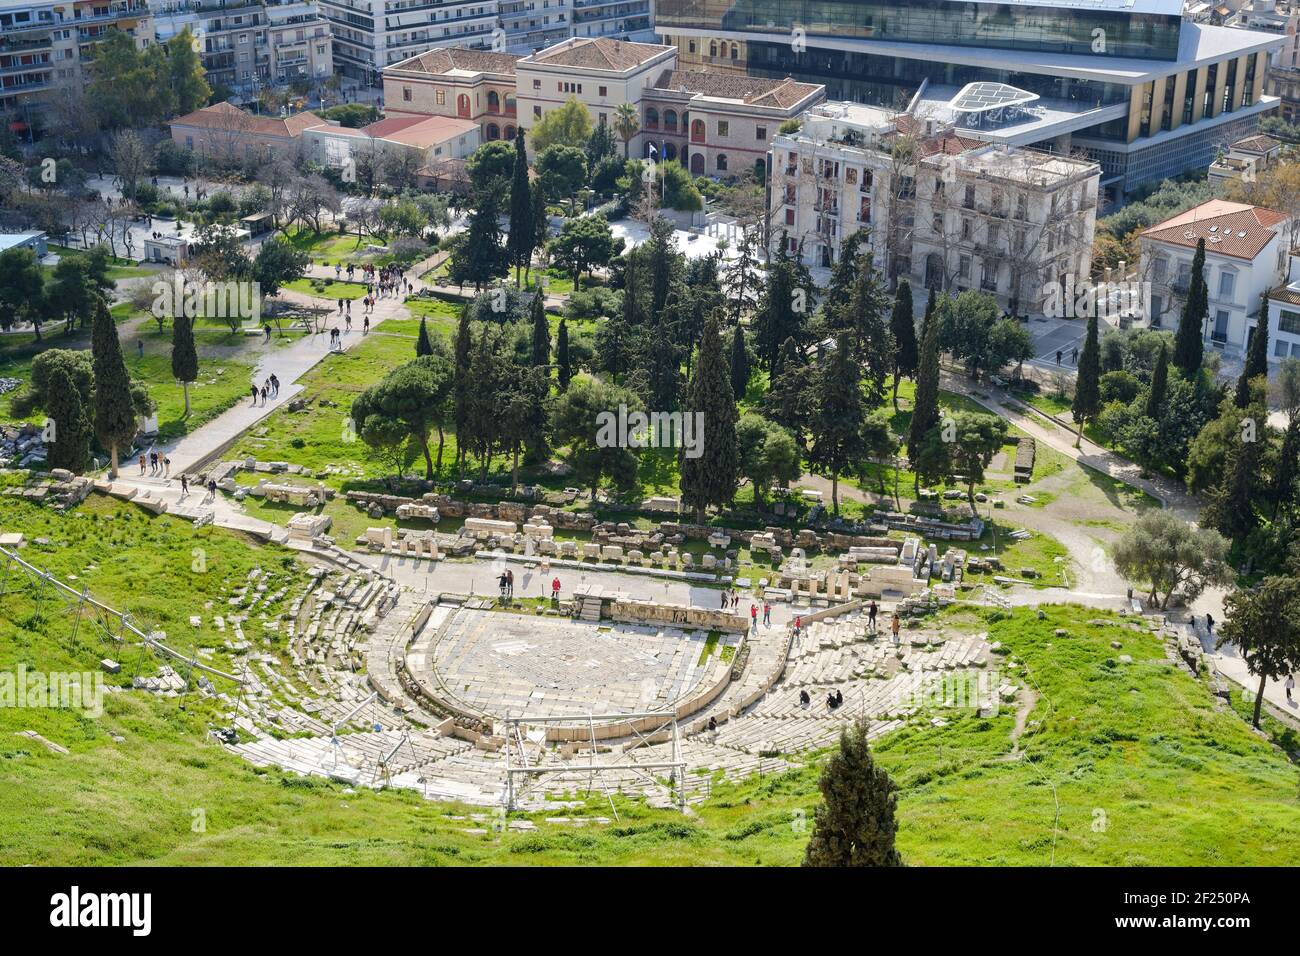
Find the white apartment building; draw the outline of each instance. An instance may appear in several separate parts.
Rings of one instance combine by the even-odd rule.
[[[771,163],[772,236],[778,240],[783,234],[790,250],[802,247],[807,263],[828,268],[838,260],[844,238],[865,228],[878,267],[894,278],[908,277],[914,286],[952,292],[977,288],[995,295],[1002,306],[1021,313],[1041,311],[1048,283],[1071,273],[1077,278],[1088,276],[1101,168],[1091,161],[965,139],[947,128],[901,113],[854,104],[838,103],[819,106],[805,114],[800,131],[774,139]]]
[[[1285,283],[1269,291],[1268,313],[1269,331],[1269,362],[1277,362],[1286,357],[1300,358],[1300,252],[1292,251],[1289,255],[1289,266]]]
[[[200,55],[210,84],[217,89],[225,88],[244,101],[255,99],[262,90],[295,84],[312,86],[324,82],[334,73],[330,25],[321,14],[315,0],[152,0],[157,39],[164,42],[188,28],[200,45]]]
[[[917,163],[910,259],[899,272],[908,272],[926,288],[962,290],[975,289],[993,294],[1003,306],[1017,314],[1043,312],[1051,283],[1079,282],[1090,276],[1101,167],[1092,160],[984,143],[973,149],[934,152]]]
[[[335,60],[344,75],[367,84],[377,84],[385,69],[433,48],[453,46],[502,53],[530,54],[572,37],[602,37],[652,40],[650,0],[320,0],[323,12],[333,26]]]
[[[1143,231],[1139,238],[1141,253],[1139,277],[1151,283],[1152,325],[1175,328],[1190,285],[1191,268],[1198,241],[1204,239],[1206,252],[1204,274],[1208,292],[1208,312],[1203,333],[1205,345],[1233,356],[1245,355],[1258,318],[1263,294],[1283,284],[1288,274],[1287,258],[1291,221],[1285,214],[1261,207],[1215,198]]]
[[[145,0],[36,0],[32,2],[8,0],[0,6],[0,111],[16,132],[23,133],[44,123],[50,99],[67,87],[83,87],[90,77],[85,65],[93,59],[93,48],[109,31],[118,30],[131,34],[141,48],[154,40],[153,18]]]
[[[1268,135],[1260,133],[1234,142],[1208,168],[1208,182],[1220,192],[1229,181],[1253,182],[1266,170],[1279,161],[1282,148],[1281,142]]]

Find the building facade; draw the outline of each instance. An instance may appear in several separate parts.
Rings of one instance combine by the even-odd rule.
[[[457,48],[440,48],[421,53],[384,71],[383,83],[386,111],[389,116],[408,115],[453,117],[479,125],[481,140],[513,139],[518,124],[515,73],[518,55]]]
[[[1182,17],[1182,0],[1100,0],[1085,7],[1060,0],[1021,2],[970,0],[656,0],[656,32],[683,51],[683,65],[698,61],[711,68],[825,84],[829,98],[926,112],[975,139],[1060,153],[1084,150],[1103,168],[1102,186],[1115,198],[1143,183],[1208,165],[1220,146],[1255,132],[1260,116],[1277,109],[1278,99],[1263,92],[1268,61],[1285,40],[1277,34],[1191,22]],[[973,113],[956,108],[955,94],[970,83],[999,83],[1026,93],[1019,107]]]
[[[1300,358],[1300,252],[1292,251],[1289,255],[1289,262],[1285,283],[1270,290],[1268,300],[1269,344],[1269,362],[1279,362],[1284,358]]]
[[[322,10],[333,26],[336,62],[345,75],[364,84],[378,84],[385,70],[430,49],[451,46],[501,53],[531,54],[572,37],[599,37],[652,39],[650,0],[476,0],[472,2],[412,0],[321,0]]]
[[[191,151],[199,158],[222,165],[253,165],[274,156],[296,162],[303,155],[303,134],[308,128],[325,124],[324,120],[309,110],[286,117],[257,116],[226,101],[198,109],[169,123],[172,140],[179,146]]]
[[[324,82],[334,73],[330,26],[313,0],[153,0],[157,40],[164,41],[188,29],[200,45],[200,55],[210,84],[216,89],[224,89],[243,101],[255,100],[263,89],[297,85],[313,86]]]
[[[1265,134],[1257,134],[1231,144],[1226,151],[1211,164],[1208,170],[1208,181],[1219,193],[1229,181],[1253,182],[1261,174],[1279,161],[1282,148],[1281,142]]]
[[[831,268],[839,258],[845,237],[865,229],[876,264],[893,279],[905,277],[916,287],[955,292],[976,288],[994,295],[1003,307],[1018,313],[1041,312],[1051,282],[1089,274],[1101,168],[1091,161],[968,139],[947,128],[906,114],[838,102],[817,107],[805,114],[800,131],[777,136],[771,149],[771,234],[790,249],[801,249],[810,264]]]
[[[1263,294],[1283,284],[1287,274],[1291,219],[1282,213],[1256,206],[1214,199],[1147,229],[1138,237],[1141,251],[1139,278],[1151,284],[1152,326],[1175,327],[1190,286],[1192,264],[1198,241],[1204,239],[1206,252],[1204,274],[1208,292],[1208,311],[1202,336],[1206,346],[1235,357],[1245,355],[1257,323]]]
[[[93,59],[93,48],[109,31],[120,30],[132,35],[141,48],[155,39],[152,14],[144,0],[56,0],[52,2],[9,2],[0,7],[0,113],[8,115],[11,128],[23,133],[46,122],[50,101],[64,88],[83,88],[90,78],[87,66]]]

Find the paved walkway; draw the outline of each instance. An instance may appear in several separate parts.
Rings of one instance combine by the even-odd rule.
[[[251,397],[195,430],[167,444],[159,445],[155,449],[171,458],[173,475],[193,470],[214,454],[233,443],[240,435],[286,404],[302,391],[300,379],[330,353],[328,327],[343,327],[336,310],[322,325],[323,332],[304,335],[290,346],[270,352],[259,361],[250,378],[250,389],[254,382],[261,385],[272,372],[279,378],[281,385],[278,397],[256,405],[251,404]],[[410,312],[400,298],[385,297],[378,300],[370,317],[372,331],[388,318],[410,318]],[[353,314],[353,330],[342,334],[342,350],[347,351],[365,339],[360,329],[365,309],[357,299]],[[279,297],[286,301],[315,306],[334,305],[331,301],[286,290]]]

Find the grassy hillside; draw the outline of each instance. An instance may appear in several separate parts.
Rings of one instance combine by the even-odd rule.
[[[900,785],[900,850],[913,864],[1285,864],[1293,861],[1300,825],[1295,768],[1280,751],[1254,735],[1234,711],[1216,708],[1204,684],[1164,660],[1160,640],[1120,619],[1073,607],[1051,607],[1040,622],[1031,609],[1010,613],[968,609],[949,614],[945,626],[985,630],[1004,647],[1004,674],[1036,690],[1031,707],[1011,706],[991,718],[944,712],[945,727],[921,721],[876,743],[876,753]],[[163,699],[125,692],[109,696],[103,717],[95,720],[59,710],[0,708],[0,864],[493,864],[789,865],[799,862],[817,799],[815,768],[715,788],[713,796],[688,818],[616,798],[618,822],[576,827],[533,817],[537,832],[500,831],[490,812],[424,801],[410,792],[351,792],[342,785],[258,770],[225,752],[206,733],[216,708],[199,698]],[[62,574],[75,574],[101,598],[149,616],[180,646],[215,641],[212,635],[186,635],[189,614],[202,614],[255,565],[288,575],[282,551],[257,547],[235,535],[147,516],[132,506],[93,498],[71,517],[0,497],[0,528],[51,539],[49,547],[29,543],[24,555]],[[72,644],[69,618],[47,601],[38,615],[31,593],[10,593],[0,601],[0,669],[87,670],[108,653],[83,630]],[[614,816],[603,795],[567,816]],[[63,756],[15,733],[31,729],[72,751]],[[207,572],[192,571],[195,547],[204,549]]]

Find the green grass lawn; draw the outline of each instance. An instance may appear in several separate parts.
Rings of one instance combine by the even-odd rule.
[[[327,280],[315,278],[302,278],[286,283],[283,288],[318,298],[337,302],[338,299],[353,300],[363,297],[366,293],[366,287],[363,283],[344,281]]]
[[[988,717],[944,709],[945,727],[922,718],[874,743],[876,756],[898,785],[899,850],[912,865],[1288,865],[1300,830],[1294,767],[1277,748],[1253,735],[1237,712],[1217,706],[1204,684],[1165,660],[1159,639],[1117,617],[1073,607],[1048,607],[1041,622],[1029,608],[1007,613],[962,607],[938,620],[947,631],[984,630],[1004,647],[1000,666],[1008,679],[1035,689],[1018,738],[1015,703]],[[207,733],[222,708],[199,695],[170,699],[130,692],[108,695],[99,719],[60,709],[0,708],[0,865],[793,865],[800,861],[818,799],[816,762],[792,772],[714,784],[712,794],[690,817],[615,795],[618,822],[574,829],[532,814],[536,832],[512,832],[466,818],[484,809],[424,801],[411,791],[377,792],[253,767],[219,747]],[[49,547],[29,543],[23,555],[63,576],[74,574],[99,598],[168,633],[168,641],[181,649],[216,646],[215,665],[228,664],[210,620],[254,566],[300,586],[303,574],[288,552],[226,532],[150,515],[128,504],[96,496],[65,516],[10,498],[0,499],[0,528],[51,538]],[[110,653],[122,659],[125,673],[109,680],[126,685],[137,653],[102,645],[85,625],[73,641],[70,618],[47,603],[38,612],[30,589],[10,589],[0,606],[0,670],[86,671]],[[565,816],[613,816],[604,794],[593,794]],[[282,634],[257,630],[251,618],[244,630],[274,653],[284,644]],[[31,729],[70,750],[61,756],[14,734]],[[188,625],[191,613],[203,617],[200,630]]]

